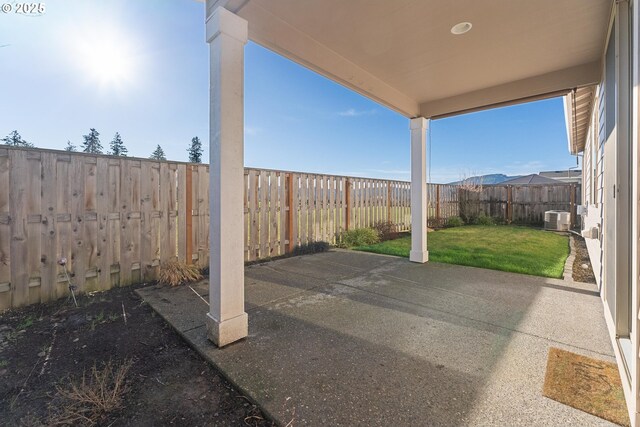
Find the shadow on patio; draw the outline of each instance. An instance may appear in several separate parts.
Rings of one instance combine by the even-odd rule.
[[[188,288],[146,287],[138,293],[237,386],[282,425],[294,419],[294,425],[533,425],[606,425],[603,420],[543,397],[541,393],[549,347],[558,347],[604,360],[614,360],[595,286],[473,268],[433,263],[418,265],[403,259],[364,253],[338,251],[246,267],[246,307],[249,314],[250,337],[220,350],[207,340],[204,322],[207,304]],[[193,287],[206,301],[208,290],[206,282]]]

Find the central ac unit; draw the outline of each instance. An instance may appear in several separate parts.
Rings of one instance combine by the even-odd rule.
[[[570,212],[553,210],[551,211],[545,211],[545,222],[544,227],[546,230],[561,231],[568,231],[570,227]]]

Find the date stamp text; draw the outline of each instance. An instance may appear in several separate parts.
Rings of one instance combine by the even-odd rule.
[[[31,3],[11,2],[7,2],[0,5],[0,11],[5,14],[18,14],[34,16],[46,14],[46,4],[43,2]]]

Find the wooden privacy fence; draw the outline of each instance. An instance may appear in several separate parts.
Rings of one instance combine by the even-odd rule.
[[[0,309],[48,301],[67,295],[68,289],[65,268],[57,262],[66,257],[68,272],[80,293],[156,279],[160,263],[173,259],[191,262],[206,268],[209,257],[209,174],[208,165],[35,149],[0,146]],[[296,246],[318,241],[334,243],[341,232],[350,229],[373,226],[377,221],[391,221],[398,231],[410,231],[410,183],[406,182],[272,170],[244,169],[244,245],[246,262],[290,253]],[[441,226],[463,206],[469,214],[482,211],[493,216],[505,216],[516,222],[540,222],[547,209],[568,209],[570,196],[575,218],[576,186],[511,188],[487,187],[479,194],[470,194],[453,185],[428,184],[428,212],[429,226]]]
[[[448,184],[427,184],[427,207],[428,227],[437,228],[445,226],[448,218],[459,215],[459,208],[458,204],[459,192],[459,186]]]
[[[208,197],[202,196],[208,192],[207,166],[119,157],[93,155],[47,150],[0,147],[0,308],[14,307],[51,300],[66,295],[68,291],[65,268],[57,263],[59,259],[66,258],[69,274],[80,292],[104,289],[154,279],[160,263],[173,258],[186,260],[188,256],[203,266],[207,260],[208,236]],[[188,215],[182,213],[188,205],[192,207]]]
[[[570,212],[572,226],[576,223],[577,206],[580,202],[580,185],[576,184],[512,185],[498,185],[485,185],[481,191],[459,190],[459,209],[460,215],[466,218],[475,218],[482,214],[503,220],[508,223],[530,224],[539,225],[543,223],[545,211],[554,210],[561,210]]]
[[[400,232],[410,230],[410,184],[405,182],[270,170],[245,169],[245,216],[244,221],[245,233],[245,260],[250,261],[287,254],[296,247],[318,241],[334,243],[341,232],[355,228],[369,227],[380,221],[392,221]]]
[[[0,146],[0,309],[53,300],[68,294],[68,286],[64,267],[58,264],[59,259],[66,258],[68,273],[80,293],[156,279],[160,263],[171,259],[188,260],[202,267],[207,266],[209,254],[209,176],[208,165],[66,152],[61,151]],[[321,240],[333,243],[339,233],[349,228],[366,227],[383,220],[392,221],[401,232],[410,229],[410,186],[408,182],[379,180],[271,170],[245,169],[245,259],[249,261],[289,253],[295,246]]]

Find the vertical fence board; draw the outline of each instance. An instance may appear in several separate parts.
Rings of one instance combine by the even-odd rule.
[[[299,238],[297,244],[300,245],[305,245],[307,242],[307,235],[308,231],[307,220],[307,214],[308,210],[307,206],[308,192],[308,176],[305,174],[300,174],[300,188],[298,194],[300,206],[299,211],[298,234]]]
[[[57,256],[56,252],[57,246],[57,238],[55,221],[56,211],[56,168],[57,156],[52,153],[42,153],[42,182],[41,186],[42,194],[41,208],[42,214],[41,245],[41,256],[40,275],[41,279],[40,292],[40,297],[42,303],[56,298]],[[3,210],[2,205],[2,200],[0,200],[0,213]],[[2,248],[0,245],[0,258],[2,257]],[[0,283],[4,281],[0,272]],[[2,178],[0,177],[0,186],[2,186]],[[0,175],[1,175],[2,166],[0,164]],[[2,162],[2,157],[0,157],[0,163]],[[0,269],[2,262],[0,259]],[[0,243],[2,239],[0,236]]]
[[[189,264],[193,264],[193,169],[193,165],[187,165],[185,172],[185,202],[183,211],[185,216],[185,262]]]
[[[259,173],[255,170],[251,170],[249,176],[249,194],[250,226],[250,232],[251,236],[249,242],[249,247],[250,255],[249,260],[253,260],[258,259],[260,246],[259,248]]]
[[[96,284],[98,289],[105,290],[111,288],[111,273],[109,231],[110,227],[109,212],[109,159],[100,156],[97,160],[95,172],[96,176],[96,219],[97,223],[96,250],[96,263],[97,271]]]
[[[26,227],[27,258],[22,261],[27,269],[28,283],[28,301],[30,304],[40,302],[40,289],[41,279],[40,270],[41,248],[41,234],[42,224],[41,207],[42,181],[41,177],[42,173],[41,168],[41,153],[37,152],[27,152],[27,161],[26,192],[21,196],[25,199]]]
[[[187,206],[187,165],[179,164],[176,169],[177,183],[176,189],[177,193],[177,245],[178,261],[187,262]]]
[[[288,187],[287,174],[283,172],[278,172],[278,181],[279,217],[278,233],[279,251],[279,255],[284,255],[286,252],[286,239],[288,239],[288,234],[287,228],[288,222],[288,208],[289,204],[288,199]]]
[[[267,171],[260,171],[259,176],[259,210],[260,214],[259,223],[259,233],[260,247],[259,258],[265,258],[268,256],[269,220],[269,179]]]
[[[98,282],[98,228],[97,199],[97,157],[87,157],[83,166],[84,176],[84,206],[82,210],[82,214],[84,227],[83,232],[83,245],[85,291],[91,291],[99,289]]]
[[[279,231],[279,219],[278,214],[280,203],[278,196],[278,177],[275,171],[271,171],[269,175],[269,250],[268,257],[273,257],[279,255],[279,243],[278,239]]]
[[[27,216],[25,194],[28,190],[27,185],[27,176],[28,172],[26,152],[22,151],[10,151],[9,205],[9,213],[11,221],[10,259],[12,298],[12,307],[28,305],[28,271],[25,267],[24,262],[27,258],[27,232],[26,228]]]
[[[10,164],[9,151],[5,148],[0,148],[0,188],[5,189],[4,191],[0,191],[0,311],[11,307],[11,258],[10,243],[11,239],[10,210],[10,206],[9,202],[10,196]]]
[[[352,190],[352,185],[349,179],[342,179],[343,197],[344,215],[343,217],[344,231],[348,231],[350,229],[352,222],[351,218],[352,208]]]
[[[300,193],[300,175],[296,173],[291,173],[292,190],[290,192],[292,198],[289,207],[291,212],[290,229],[291,242],[289,246],[289,252],[299,243],[300,219],[300,205],[299,201]]]
[[[122,174],[124,170],[124,161],[120,159],[109,159],[108,164],[108,209],[108,226],[107,230],[108,250],[108,261],[109,267],[106,273],[108,275],[111,286],[120,286],[120,268],[122,248],[122,240],[121,236],[123,232],[122,224],[125,210],[122,206],[121,192]]]
[[[199,251],[200,244],[199,239],[200,236],[199,231],[200,227],[199,212],[199,190],[200,172],[197,165],[191,165],[191,202],[191,247],[192,255],[191,260],[194,265],[199,265],[200,252]]]
[[[336,187],[338,181],[336,177],[328,177],[328,184],[329,190],[328,201],[329,205],[328,214],[328,231],[329,237],[328,239],[330,243],[335,244],[335,240],[337,232],[336,226],[337,222],[336,215],[336,198],[337,194]]]
[[[160,217],[159,224],[159,258],[160,264],[174,259],[176,255],[176,226],[175,221],[177,217],[176,208],[176,189],[175,185],[176,181],[174,165],[165,163],[161,163],[159,172],[160,176],[159,189]]]
[[[84,183],[85,175],[84,173],[86,157],[72,157],[70,166],[69,175],[71,179],[70,185],[71,189],[71,201],[70,205],[71,215],[71,226],[72,234],[71,257],[70,259],[73,282],[79,292],[85,292],[85,286],[86,260],[84,248]]]
[[[141,195],[140,191],[141,175],[141,160],[132,160],[130,173],[131,181],[131,193],[130,195],[131,205],[136,210],[131,212],[131,216],[129,223],[132,235],[131,244],[131,281],[126,284],[137,283],[141,280],[141,254],[140,250],[141,228]]]
[[[56,297],[60,297],[66,294],[68,290],[67,278],[65,273],[65,269],[69,272],[72,264],[71,257],[72,242],[71,233],[71,189],[69,185],[71,160],[71,155],[64,155],[58,154],[56,157],[56,208],[55,225],[57,238],[56,247],[57,245],[56,255],[58,259],[65,259],[67,263],[66,267],[61,265],[57,267],[57,276],[55,279],[55,291]]]
[[[142,280],[147,281],[152,280],[153,241],[153,222],[152,218],[153,212],[153,178],[154,180],[152,164],[146,162],[141,164],[141,176],[147,178],[142,181],[140,187],[141,235],[141,248],[140,252],[141,262],[141,274]]]
[[[198,214],[197,248],[198,252],[198,266],[201,268],[207,267],[209,263],[209,176],[209,169],[207,165],[197,165],[198,174],[197,197],[195,200],[197,201],[196,207]]]
[[[250,242],[249,238],[250,236],[249,232],[250,230],[249,226],[250,220],[249,193],[249,175],[247,170],[245,170],[243,178],[243,206],[244,204],[243,218],[244,236],[243,234],[244,257],[245,262],[250,260]]]
[[[307,239],[306,243],[312,243],[315,239],[315,225],[314,221],[315,209],[315,175],[307,175],[307,190],[306,194],[307,216]]]
[[[144,182],[146,187],[150,187],[150,194],[151,198],[150,205],[150,237],[151,247],[148,253],[150,256],[150,264],[146,266],[145,273],[147,280],[156,280],[159,271],[160,259],[160,227],[162,214],[160,196],[160,163],[152,163],[151,176],[141,176],[141,186]],[[167,233],[166,228],[163,233]]]

